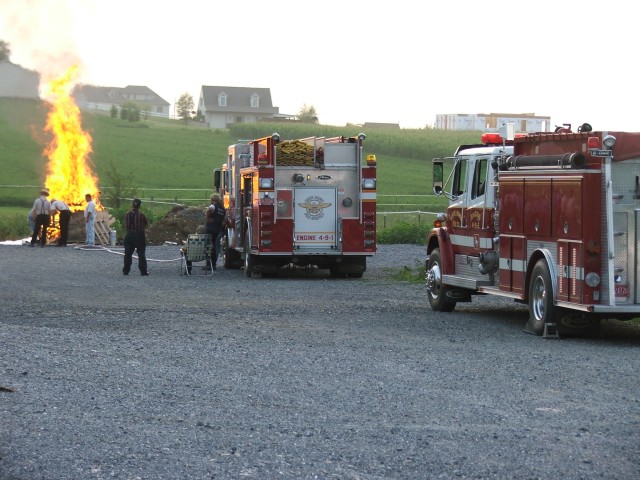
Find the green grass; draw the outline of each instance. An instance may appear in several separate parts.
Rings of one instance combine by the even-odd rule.
[[[161,203],[146,202],[154,217],[160,217],[169,210],[174,202],[190,205],[201,205],[207,202],[213,187],[213,170],[220,167],[226,159],[227,147],[241,139],[259,138],[278,132],[284,140],[314,136],[353,136],[363,131],[367,136],[364,145],[364,154],[376,154],[378,162],[378,210],[382,215],[386,212],[422,211],[433,212],[442,211],[446,204],[445,198],[431,196],[431,159],[438,156],[451,155],[459,143],[470,143],[478,140],[479,132],[448,132],[433,130],[365,129],[359,126],[341,127],[317,125],[280,123],[236,124],[228,130],[211,130],[196,124],[186,125],[181,121],[151,118],[134,123],[91,112],[82,112],[82,127],[92,136],[91,168],[100,180],[99,188],[106,193],[110,188],[107,173],[112,165],[120,175],[133,175],[132,186],[139,197]],[[44,131],[48,110],[46,102],[24,99],[0,98],[0,168],[3,173],[0,188],[0,237],[11,231],[18,230],[45,180],[48,159],[42,154],[51,136]],[[392,229],[398,224],[415,223],[421,227],[433,221],[428,214],[390,215],[378,216],[381,229]]]
[[[396,269],[392,269],[392,273],[391,277],[395,280],[417,284],[424,284],[425,280],[426,271],[426,267],[425,263],[418,262],[412,267],[406,266],[406,265]]]

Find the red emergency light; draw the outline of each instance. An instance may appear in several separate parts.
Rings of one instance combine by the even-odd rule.
[[[499,133],[492,132],[489,132],[482,134],[481,139],[482,144],[487,145],[499,145],[504,143],[508,145],[512,145],[514,141],[510,140],[504,141],[504,140]],[[526,136],[526,133],[516,133],[514,138],[518,138]]]
[[[589,136],[587,141],[587,145],[588,149],[599,149],[601,145],[599,137],[591,136]]]
[[[481,138],[481,142],[484,144],[502,144],[503,140],[499,133],[484,133]]]

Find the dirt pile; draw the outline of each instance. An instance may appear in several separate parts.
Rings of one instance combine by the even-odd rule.
[[[196,232],[198,228],[203,229],[205,220],[205,207],[190,207],[176,206],[161,219],[154,221],[147,230],[146,238],[149,245],[161,245],[167,242],[174,242],[178,244],[183,244],[188,235]]]

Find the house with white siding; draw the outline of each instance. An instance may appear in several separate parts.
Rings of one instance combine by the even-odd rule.
[[[114,105],[119,109],[128,102],[135,103],[141,110],[153,116],[170,117],[170,104],[147,86],[134,86],[130,85],[123,88],[119,87],[109,87],[80,84],[74,87],[73,96],[77,104],[81,109],[98,111],[103,112],[109,112]]]
[[[30,98],[35,99],[39,99],[39,89],[40,77],[39,73],[24,68],[7,60],[0,60],[0,97]]]
[[[204,117],[204,121],[209,128],[225,128],[234,123],[253,123],[261,121],[267,121],[279,117],[279,108],[272,105],[270,88],[233,87],[229,86],[208,86],[202,85],[198,105],[198,111]]]
[[[507,113],[494,113],[462,114],[437,114],[434,129],[451,130],[473,130],[489,132],[490,131],[497,131],[501,127],[503,123],[514,123],[516,132],[526,133],[533,132],[546,132],[551,131],[551,117],[545,116],[537,116],[532,113],[513,114]]]

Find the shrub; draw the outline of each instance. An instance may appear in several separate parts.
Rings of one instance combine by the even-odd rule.
[[[401,268],[394,274],[391,276],[396,280],[403,281],[420,284],[425,282],[426,267],[425,263],[417,262],[413,269],[405,265]]]
[[[15,240],[28,237],[32,234],[30,227],[27,221],[27,214],[25,213],[24,215],[16,214],[0,217],[0,239],[5,240]]]
[[[377,233],[377,241],[381,244],[408,244],[425,245],[426,241],[427,235],[431,229],[431,225],[420,225],[405,223],[400,223],[392,227],[382,230]]]

